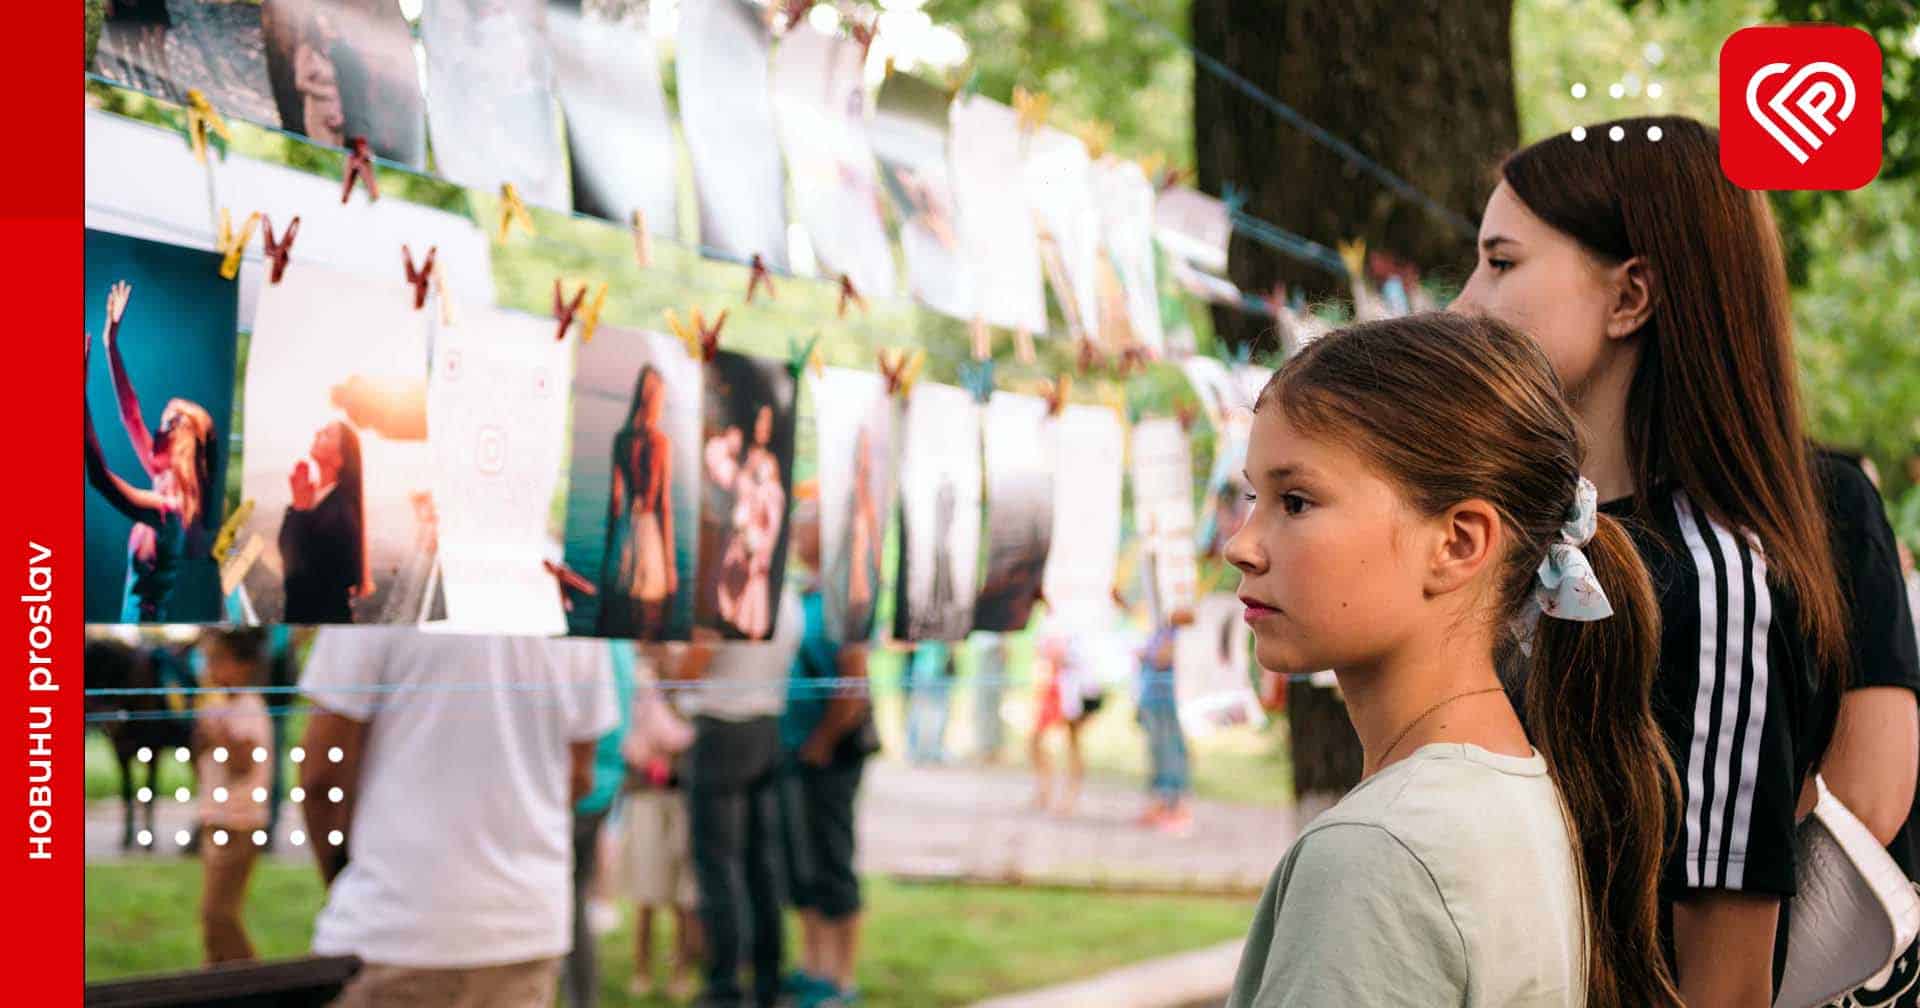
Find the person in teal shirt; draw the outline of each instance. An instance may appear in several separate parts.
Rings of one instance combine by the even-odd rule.
[[[598,981],[594,953],[594,940],[588,920],[588,895],[595,883],[600,837],[615,798],[621,791],[628,770],[621,750],[631,724],[635,682],[635,642],[628,640],[609,640],[604,646],[610,647],[619,719],[618,725],[599,739],[594,754],[592,787],[574,807],[573,944],[565,965],[564,988],[570,1005],[581,1008],[597,1003]]]

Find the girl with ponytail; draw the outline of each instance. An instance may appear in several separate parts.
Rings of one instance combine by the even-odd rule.
[[[1668,1006],[1679,1002],[1658,943],[1657,880],[1679,784],[1649,701],[1661,636],[1654,594],[1634,543],[1616,521],[1597,512],[1595,487],[1580,476],[1585,450],[1548,359],[1531,341],[1490,320],[1431,314],[1353,326],[1313,343],[1278,370],[1257,401],[1246,474],[1254,492],[1251,518],[1229,544],[1262,667],[1286,673],[1334,668],[1366,757],[1364,780],[1305,829],[1274,873],[1249,934],[1230,1003],[1234,1008],[1336,1005]],[[1510,658],[1530,662],[1525,728],[1496,671]]]

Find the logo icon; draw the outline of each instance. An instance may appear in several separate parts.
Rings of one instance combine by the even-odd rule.
[[[1732,182],[1748,189],[1856,189],[1870,182],[1879,171],[1882,156],[1881,53],[1872,36],[1858,29],[1825,25],[1747,28],[1730,36],[1720,51],[1721,169]]]

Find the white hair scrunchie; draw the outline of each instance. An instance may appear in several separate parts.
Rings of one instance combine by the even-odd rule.
[[[1580,622],[1598,621],[1613,616],[1613,609],[1582,549],[1592,538],[1597,527],[1598,503],[1596,486],[1585,477],[1579,477],[1574,500],[1556,541],[1549,546],[1547,554],[1537,570],[1536,582],[1520,614],[1513,620],[1512,628],[1523,654],[1531,657],[1533,640],[1540,615]]]

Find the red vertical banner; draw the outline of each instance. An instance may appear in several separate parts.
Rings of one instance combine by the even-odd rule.
[[[82,52],[83,4],[21,4],[15,15],[25,21],[0,74],[6,93],[16,96],[10,157],[0,160],[0,240],[11,265],[4,271],[10,317],[7,362],[0,370],[0,397],[16,420],[0,504],[0,604],[6,655],[0,729],[0,888],[9,894],[13,917],[7,941],[7,1004],[34,1006],[82,1004],[84,971],[83,519],[80,437],[83,358],[71,333],[83,310],[83,115],[76,91],[84,86],[72,57]]]

